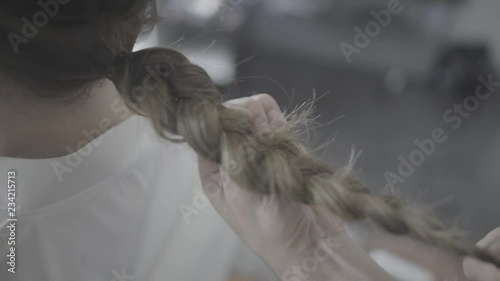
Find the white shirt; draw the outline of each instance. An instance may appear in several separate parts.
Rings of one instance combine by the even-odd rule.
[[[195,154],[186,144],[177,144],[160,139],[153,130],[148,119],[138,116],[132,116],[79,150],[64,157],[49,159],[24,159],[0,157],[0,280],[31,281],[125,281],[188,280],[220,281],[225,280],[239,240],[213,209],[201,191]],[[15,171],[16,208],[15,251],[15,274],[8,272],[9,237],[11,233],[7,226],[7,193],[8,173],[11,169]],[[87,132],[90,140],[93,134]]]

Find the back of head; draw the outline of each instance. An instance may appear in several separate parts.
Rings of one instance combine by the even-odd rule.
[[[158,18],[156,0],[20,0],[0,2],[0,82],[7,81],[14,85],[15,95],[28,95],[53,101],[74,102],[85,96],[96,82],[106,79],[111,80],[131,110],[136,113],[150,117],[157,132],[164,137],[165,129],[177,135],[177,123],[188,119],[184,115],[194,111],[193,107],[205,100],[217,99],[221,96],[205,71],[199,67],[191,64],[186,57],[173,49],[155,48],[132,52],[138,36],[151,30]],[[174,101],[187,97],[181,106]],[[212,134],[220,134],[217,130]],[[186,113],[180,114],[183,109]]]
[[[82,89],[103,78],[110,78],[116,56],[121,53],[131,52],[137,37],[140,33],[149,29],[154,24],[156,17],[156,2],[152,0],[19,0],[17,1],[1,1],[0,6],[0,60],[0,71],[38,95],[63,98],[80,93]]]

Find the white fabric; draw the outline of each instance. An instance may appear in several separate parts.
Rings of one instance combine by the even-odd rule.
[[[139,116],[132,116],[81,149],[65,157],[50,159],[23,159],[0,157],[0,280],[27,281],[125,281],[188,280],[221,281],[225,279],[238,244],[237,238],[201,195],[196,156],[186,145],[169,142],[157,137],[148,120]],[[6,239],[8,232],[4,223],[7,217],[7,172],[12,169],[16,170],[17,194],[16,263],[16,274],[7,272],[6,257],[8,250]]]

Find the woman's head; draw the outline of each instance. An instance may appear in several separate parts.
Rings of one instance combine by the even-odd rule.
[[[158,133],[163,136],[165,130],[178,134],[177,123],[188,119],[183,117],[177,118],[183,111],[186,116],[207,104],[198,100],[214,100],[221,96],[204,70],[192,64],[180,53],[171,49],[155,48],[132,52],[133,47],[139,35],[152,29],[158,18],[156,0],[20,0],[0,3],[0,79],[14,84],[14,89],[23,89],[14,94],[24,95],[28,94],[51,101],[62,101],[71,102],[87,95],[89,89],[104,79],[111,80],[126,103],[135,112],[150,117]],[[180,105],[176,101],[187,96],[192,97]]]
[[[17,1],[1,1],[0,9],[0,73],[14,80],[36,94],[50,98],[73,98],[95,82],[104,78],[121,79],[113,76],[116,59],[119,54],[131,52],[138,35],[142,32],[150,29],[156,19],[156,2],[152,0],[21,0]]]

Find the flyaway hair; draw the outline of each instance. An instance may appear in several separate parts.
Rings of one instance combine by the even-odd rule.
[[[471,256],[500,266],[500,260],[489,253],[474,247],[459,230],[446,226],[438,219],[418,209],[406,207],[398,198],[392,195],[374,195],[359,181],[350,175],[351,168],[337,170],[331,165],[314,156],[295,136],[295,126],[300,126],[305,119],[292,115],[288,117],[296,120],[277,128],[270,133],[258,134],[253,130],[248,118],[237,111],[224,107],[222,97],[208,75],[201,67],[191,64],[187,58],[177,51],[163,48],[153,48],[135,52],[128,63],[121,71],[123,77],[117,79],[118,88],[131,108],[137,113],[150,117],[159,135],[166,137],[163,130],[179,135],[196,151],[198,155],[216,163],[236,182],[245,188],[263,194],[273,193],[290,200],[306,204],[324,206],[347,222],[369,219],[391,234],[404,235],[451,252],[460,256]],[[158,83],[148,91],[144,85]]]
[[[203,69],[193,64],[182,54],[172,49],[154,48],[131,52],[137,36],[151,27],[156,19],[156,2],[151,0],[49,0],[53,11],[58,9],[45,25],[38,27],[35,35],[23,33],[24,17],[29,20],[42,9],[38,1],[18,0],[0,2],[0,71],[4,72],[39,96],[66,101],[81,97],[87,88],[105,78],[113,81],[124,100],[134,112],[148,117],[159,135],[172,141],[179,141],[166,135],[165,131],[178,135],[195,150],[198,155],[216,163],[244,188],[263,194],[276,194],[281,197],[306,204],[324,206],[346,221],[369,219],[388,232],[399,235],[405,235],[462,256],[472,256],[499,266],[500,260],[487,252],[477,249],[456,229],[445,226],[436,217],[428,215],[421,210],[407,207],[394,196],[371,194],[360,182],[350,175],[349,168],[340,170],[314,156],[295,136],[295,126],[300,124],[302,118],[290,117],[294,121],[277,128],[271,133],[257,134],[245,116],[238,112],[224,107],[222,97],[217,88]],[[239,172],[233,171],[236,164]]]

